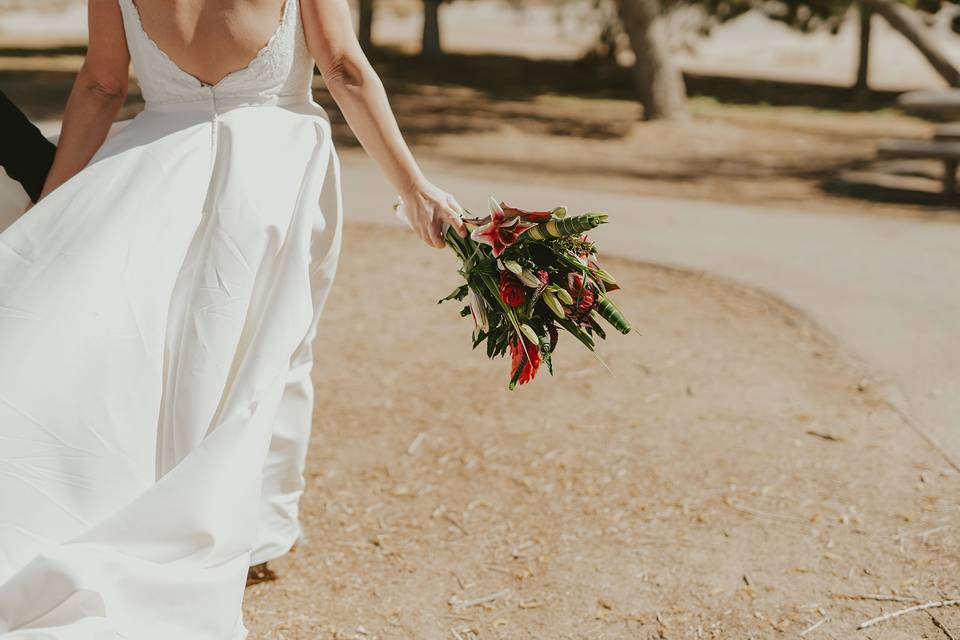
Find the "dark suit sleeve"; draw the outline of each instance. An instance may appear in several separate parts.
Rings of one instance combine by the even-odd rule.
[[[37,201],[53,161],[56,148],[0,90],[0,163],[10,177],[20,182],[33,201]]]

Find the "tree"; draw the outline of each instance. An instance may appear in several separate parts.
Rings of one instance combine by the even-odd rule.
[[[915,46],[937,72],[952,87],[960,87],[960,72],[947,57],[931,37],[929,31],[923,23],[918,14],[911,10],[901,3],[890,0],[861,0],[862,6],[869,11],[874,12],[881,16],[897,31]]]
[[[372,33],[374,14],[374,0],[359,0],[359,14],[358,37],[361,47],[366,51],[372,50],[373,45],[372,40]]]
[[[427,56],[437,56],[442,54],[441,37],[439,21],[440,6],[447,2],[451,2],[454,0],[422,0],[424,17],[421,45],[421,54]],[[522,6],[522,0],[507,0],[508,4],[514,5],[516,7]]]
[[[855,86],[858,90],[864,91],[869,88],[868,75],[869,77],[869,62],[871,39],[871,27],[873,12],[861,5],[859,8],[859,41],[857,74]]]
[[[944,7],[957,4],[957,0],[859,0],[859,4],[853,0],[688,0],[702,7],[707,17],[705,28],[709,29],[709,22],[722,22],[752,9],[759,10],[769,18],[781,21],[803,31],[826,28],[836,32],[850,10],[856,6],[860,11],[860,47],[858,58],[857,86],[866,86],[866,76],[869,65],[870,15],[875,14],[880,16],[917,48],[950,86],[960,86],[960,73],[931,36],[921,17],[924,13],[935,13]],[[956,23],[954,27],[955,31],[960,23]]]
[[[628,36],[635,55],[633,74],[638,98],[643,107],[644,120],[667,119],[682,119],[686,117],[686,92],[684,82],[680,71],[673,62],[662,19],[663,11],[659,0],[619,0],[619,10],[624,30]]]
[[[437,56],[442,54],[439,23],[439,10],[442,0],[423,0],[424,20],[423,25],[421,54],[427,56]]]

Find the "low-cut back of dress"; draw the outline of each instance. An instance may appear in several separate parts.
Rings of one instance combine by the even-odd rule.
[[[296,512],[312,409],[311,346],[339,257],[342,215],[338,166],[327,117],[311,98],[313,63],[306,48],[297,0],[287,0],[277,32],[250,63],[210,87],[179,68],[145,33],[133,0],[120,0],[128,46],[146,104],[145,110],[107,142],[87,167],[0,233],[0,447],[0,639],[235,640],[246,636],[240,607],[248,564],[283,554],[299,535]]]

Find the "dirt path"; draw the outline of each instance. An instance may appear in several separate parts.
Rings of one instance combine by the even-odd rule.
[[[792,637],[827,616],[806,638],[948,638],[929,615],[918,612],[856,633],[857,623],[911,603],[860,599],[877,595],[923,600],[960,596],[957,543],[959,477],[869,388],[857,389],[864,374],[798,314],[760,294],[705,277],[610,260],[627,293],[618,299],[643,334],[614,340],[602,350],[615,379],[569,340],[561,345],[558,375],[509,394],[505,389],[507,365],[468,351],[469,322],[458,317],[456,307],[434,305],[455,284],[453,254],[429,251],[401,230],[354,225],[347,228],[345,260],[321,330],[316,374],[318,402],[303,515],[308,539],[280,564],[284,580],[248,589],[246,611],[252,638],[580,639]],[[934,609],[938,624],[960,634],[960,609]]]

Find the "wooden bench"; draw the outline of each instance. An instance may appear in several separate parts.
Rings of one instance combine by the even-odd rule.
[[[936,127],[934,135],[934,140],[943,141],[960,141],[960,122],[951,122],[953,123],[943,124]]]
[[[960,162],[960,90],[947,89],[945,90],[912,92],[902,95],[898,100],[898,105],[903,111],[922,118],[936,122],[947,122],[937,126],[932,139],[926,140],[884,140],[879,143],[877,151],[879,157],[890,158],[927,159],[942,160],[944,167],[942,178],[943,192],[946,197],[952,198],[956,195],[957,183],[957,169]]]
[[[960,90],[954,89],[946,89],[933,91],[919,91],[906,93],[900,96],[897,102],[899,108],[909,114],[935,122],[949,122],[960,121]]]
[[[956,194],[958,162],[960,164],[960,137],[936,137],[931,140],[884,140],[879,143],[877,151],[880,157],[889,158],[930,159],[942,160],[944,164],[944,169],[942,177],[943,192],[946,197],[952,197]],[[960,131],[951,129],[951,135],[960,136]]]

